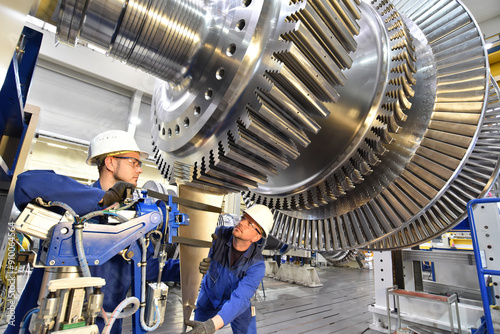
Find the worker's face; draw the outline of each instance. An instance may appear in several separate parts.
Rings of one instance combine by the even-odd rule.
[[[116,181],[121,181],[130,183],[136,186],[139,176],[143,171],[141,167],[140,156],[139,152],[130,152],[121,154],[112,157],[115,163],[116,167],[113,171],[113,175]]]
[[[244,215],[239,223],[235,227],[233,230],[233,236],[243,240],[254,242],[258,241],[262,237],[261,233],[260,228],[251,218]]]

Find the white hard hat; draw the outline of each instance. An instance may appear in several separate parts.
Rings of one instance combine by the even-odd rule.
[[[263,205],[258,204],[252,206],[242,212],[250,217],[262,228],[264,232],[263,237],[267,237],[268,234],[272,227],[274,222],[273,215],[270,209]]]
[[[102,133],[93,138],[89,146],[88,151],[87,164],[92,165],[96,165],[101,164],[102,160],[98,162],[99,158],[107,156],[111,154],[119,154],[129,152],[139,152],[141,159],[146,159],[149,155],[147,152],[140,150],[132,134],[121,130],[111,130]]]

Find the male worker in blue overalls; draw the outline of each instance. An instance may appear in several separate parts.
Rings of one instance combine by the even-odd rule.
[[[112,204],[123,200],[127,194],[127,189],[134,189],[137,184],[138,177],[142,172],[142,164],[141,159],[148,157],[148,153],[140,150],[132,135],[124,131],[112,130],[97,135],[90,143],[88,153],[87,164],[98,166],[99,174],[99,179],[90,187],[83,185],[68,177],[60,175],[48,170],[38,170],[30,171],[20,174],[16,183],[15,196],[15,204],[21,211],[30,202],[39,196],[46,201],[59,201],[68,204],[79,216],[94,211],[102,210]],[[101,290],[105,296],[103,306],[106,312],[112,312],[121,301],[125,299],[133,278],[133,270],[132,263],[127,261],[120,255],[116,255],[104,264],[90,268],[92,276],[101,277],[106,280],[106,284]],[[37,301],[44,270],[35,269],[28,282],[16,308],[16,326],[7,327],[7,333],[15,333],[19,331],[21,318],[31,309],[37,307]],[[164,267],[162,281],[180,281],[179,274],[178,260],[173,261],[169,260]],[[156,280],[158,273],[157,259],[148,258],[147,280]],[[121,319],[117,319],[112,328],[111,333],[121,333]],[[102,320],[98,318],[98,324],[101,332],[104,325]]]
[[[206,273],[202,282],[196,306],[194,321],[186,321],[186,325],[194,328],[188,333],[197,334],[211,334],[230,322],[234,333],[256,333],[256,322],[255,315],[250,302],[265,274],[265,265],[261,250],[257,243],[262,237],[266,238],[273,223],[273,216],[269,208],[263,205],[254,205],[244,211],[241,221],[234,227],[218,227],[215,232],[215,237],[208,257],[200,263],[200,272]]]

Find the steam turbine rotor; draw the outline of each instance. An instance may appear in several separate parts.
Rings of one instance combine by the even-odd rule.
[[[409,104],[399,99],[400,104],[408,107],[404,116],[396,120],[397,129],[391,135],[391,142],[381,142],[383,149],[370,166],[372,171],[356,182],[348,173],[339,174],[349,168],[330,169],[335,178],[353,186],[340,197],[330,200],[324,196],[325,184],[331,184],[326,176],[309,189],[294,188],[293,192],[299,208],[280,208],[275,217],[276,223],[272,233],[283,242],[308,248],[324,250],[347,249],[362,247],[377,249],[394,249],[417,245],[442,233],[465,218],[466,203],[471,199],[485,195],[498,173],[498,137],[493,134],[497,110],[488,106],[489,90],[489,72],[481,35],[467,10],[456,1],[436,1],[424,4],[410,1],[401,1],[396,4],[399,11],[395,15],[380,11],[380,6],[375,6],[385,24],[395,17],[402,18],[412,41],[417,70],[413,75],[412,95],[406,94]],[[346,75],[349,81],[340,91],[339,105],[354,91],[359,92],[360,83],[353,83],[350,73],[356,70],[358,57]],[[268,190],[263,194],[257,189],[245,194],[256,202],[269,201]],[[391,86],[396,80],[389,78],[385,85],[378,85],[385,97],[396,97]],[[388,64],[381,64],[392,68],[386,72],[393,73],[401,56],[390,56]],[[365,19],[367,11],[362,11],[360,38],[369,33]],[[384,108],[392,102],[374,99],[371,108]],[[394,39],[389,38],[388,49],[395,49]],[[313,155],[324,156],[326,152],[318,151]],[[320,198],[326,199],[329,203],[321,205]],[[293,173],[291,167],[284,173]],[[332,166],[325,165],[325,171]],[[367,62],[363,56],[361,62]]]
[[[152,103],[151,121],[154,155],[160,172],[170,181],[210,190],[241,192],[246,203],[263,204],[273,209],[275,221],[271,234],[288,245],[330,252],[357,248],[394,249],[415,245],[442,233],[464,219],[467,201],[485,195],[497,177],[500,146],[498,119],[498,87],[490,79],[483,37],[474,19],[459,0],[376,0],[369,2],[354,0],[292,0],[191,1],[179,0],[89,1],[62,0],[57,38],[61,43],[74,44],[78,41],[100,45],[111,56],[158,77]]]
[[[463,218],[467,201],[484,195],[496,177],[498,142],[490,138],[485,143],[480,139],[485,124],[489,87],[489,73],[481,34],[474,20],[459,1],[441,0],[422,4],[415,1],[356,3],[345,22],[352,38],[338,39],[338,47],[333,50],[349,61],[342,63],[326,46],[325,30],[318,27],[329,22],[332,2],[311,1],[281,2],[280,14],[263,11],[270,15],[256,26],[270,33],[261,43],[258,62],[245,64],[245,78],[231,77],[231,95],[219,99],[211,118],[207,115],[203,124],[216,123],[207,137],[198,133],[183,137],[179,120],[192,118],[178,118],[172,123],[162,122],[157,116],[158,131],[154,131],[158,162],[167,177],[203,187],[221,187],[230,190],[241,190],[247,202],[264,204],[275,210],[275,224],[271,234],[290,245],[325,251],[358,248],[395,249],[422,242],[451,227]],[[201,101],[208,105],[204,84],[197,96],[184,97],[182,110],[200,110]],[[165,144],[174,136],[191,140],[189,145],[171,151]],[[336,75],[327,74],[323,54],[331,55]],[[489,152],[476,148],[477,144],[490,146]],[[163,137],[155,135],[163,131],[172,135]],[[174,101],[166,103],[158,99],[164,105],[180,105]],[[276,25],[271,28],[261,27],[270,22]],[[332,37],[342,37],[332,28]],[[313,77],[322,79],[315,84],[310,81]]]
[[[353,61],[349,55],[357,46],[353,36],[360,31],[356,21],[359,16],[358,6],[355,2],[301,1],[292,2],[276,1],[247,1],[226,9],[225,19],[211,31],[216,37],[209,53],[200,51],[192,66],[200,66],[202,73],[195,78],[186,77],[186,83],[181,86],[159,81],[157,85],[152,108],[153,140],[156,148],[155,156],[165,177],[197,186],[222,188],[232,191],[244,191],[268,182],[268,177],[277,175],[299,156],[299,147],[307,147],[311,141],[310,136],[320,132],[319,120],[329,117],[330,106],[338,100],[337,87],[345,84],[346,78],[342,71],[350,67]]]

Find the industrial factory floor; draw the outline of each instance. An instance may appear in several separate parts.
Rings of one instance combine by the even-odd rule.
[[[261,286],[255,304],[257,312],[257,328],[259,334],[276,333],[296,334],[301,333],[316,333],[320,334],[333,333],[356,334],[374,334],[379,332],[369,329],[369,325],[372,321],[372,315],[368,310],[368,306],[374,302],[374,294],[373,271],[366,269],[327,267],[317,267],[318,275],[323,286],[313,288],[300,286],[268,278],[264,278],[265,297]],[[180,288],[175,286],[169,291],[166,319],[162,327],[153,333],[174,333],[178,334],[182,332],[182,316]],[[128,320],[124,325],[123,333],[131,333],[131,324]],[[216,333],[225,334],[232,333],[230,326],[227,326]]]

